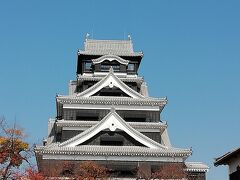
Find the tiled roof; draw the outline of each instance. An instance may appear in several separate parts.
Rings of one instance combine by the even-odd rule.
[[[56,124],[57,124],[58,127],[83,127],[90,128],[92,126],[97,124],[99,122],[97,121],[82,121],[64,120],[58,120]],[[165,123],[157,122],[127,122],[130,126],[136,129],[166,129],[167,125]]]
[[[169,148],[151,139],[133,128],[120,117],[116,112],[114,108],[111,109],[111,110],[103,119],[93,126],[79,134],[63,142],[58,146],[60,146],[65,147],[63,146],[69,147],[79,145],[87,140],[91,138],[101,131],[108,129],[111,131],[115,131],[117,129],[124,131],[133,138],[144,145],[149,147],[152,148],[160,148],[165,149]]]
[[[78,80],[81,81],[99,81],[105,77],[98,77],[100,76],[94,77],[94,76],[92,77],[88,76],[84,76],[79,74],[78,76]],[[133,77],[135,78],[131,77],[123,78],[119,77],[120,80],[124,82],[133,82],[142,83],[144,81],[143,78],[144,77],[135,77],[137,78]]]
[[[77,96],[82,97],[88,97],[94,94],[102,88],[106,87],[107,85],[111,88],[115,86],[115,87],[119,88],[123,91],[128,95],[134,98],[141,99],[145,97],[128,86],[117,77],[114,73],[112,68],[110,68],[110,70],[108,74],[103,79],[84,91],[77,94]]]
[[[197,172],[207,172],[209,168],[206,164],[204,164],[201,162],[185,162],[186,167],[186,171]]]
[[[165,157],[163,156],[170,157],[187,157],[191,155],[192,151],[189,149],[170,148],[166,149],[159,148],[153,149],[155,148],[150,148],[138,146],[106,146],[88,145],[84,145],[72,147],[59,147],[59,143],[52,143],[51,145],[47,146],[36,146],[35,151],[36,153],[45,154],[65,154],[69,155],[73,154],[78,155],[92,155],[96,156],[97,155],[118,156],[146,156]]]
[[[78,54],[95,55],[105,55],[110,54],[114,55],[127,56],[143,56],[143,53],[141,52],[134,52],[133,47],[132,41],[130,40],[100,40],[90,39],[86,39],[84,46],[84,50],[83,51],[81,50],[78,51]]]
[[[140,99],[136,99],[128,97],[123,97],[97,96],[85,97],[81,97],[74,95],[70,95],[68,96],[58,96],[57,99],[60,103],[68,104],[72,104],[76,103],[81,104],[98,104],[117,105],[148,105],[165,106],[167,102],[167,99],[165,98],[152,98],[148,97]]]
[[[229,160],[229,159],[233,158],[238,155],[239,157],[240,155],[240,147],[238,148],[237,148],[229,152],[228,152],[225,154],[215,159],[214,165],[216,166],[220,165],[224,165],[228,164]]]
[[[130,62],[129,61],[124,59],[120,57],[115,55],[112,55],[108,54],[110,55],[105,55],[100,57],[96,59],[94,59],[92,60],[93,64],[97,64],[102,62],[106,60],[111,61],[115,60],[122,64],[126,65]]]

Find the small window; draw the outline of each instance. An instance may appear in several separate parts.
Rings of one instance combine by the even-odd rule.
[[[101,70],[104,71],[109,71],[110,67],[110,65],[105,64],[101,64]]]
[[[85,67],[84,67],[86,71],[91,71],[92,69],[92,63],[90,62],[85,62]]]
[[[128,64],[128,68],[126,68],[130,71],[134,71],[135,69],[135,68],[134,64]]]
[[[116,71],[120,71],[120,65],[119,64],[115,64],[113,65],[112,66],[113,70]]]
[[[101,70],[104,71],[109,71],[110,67],[112,67],[114,71],[120,71],[120,65],[116,64],[110,65],[112,64],[101,64]]]

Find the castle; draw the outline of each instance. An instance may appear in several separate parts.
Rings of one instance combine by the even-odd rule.
[[[88,36],[84,43],[84,49],[77,52],[77,79],[69,82],[69,95],[56,95],[56,105],[57,111],[56,118],[50,119],[48,123],[48,137],[42,146],[36,146],[35,151],[39,170],[47,176],[51,176],[48,171],[53,167],[66,162],[72,162],[76,164],[86,161],[93,161],[105,166],[111,170],[110,177],[115,178],[137,177],[137,171],[144,168],[145,171],[150,173],[155,171],[160,167],[169,163],[182,164],[186,172],[191,176],[197,176],[201,179],[205,179],[205,175],[208,169],[206,165],[202,163],[192,162],[186,162],[186,159],[192,154],[192,150],[173,147],[170,142],[167,129],[167,123],[161,120],[161,113],[167,103],[167,99],[150,97],[148,93],[148,88],[146,83],[142,77],[138,75],[138,70],[143,57],[143,53],[134,51],[132,40],[102,40],[88,39]],[[54,176],[61,176],[65,174],[60,170]]]

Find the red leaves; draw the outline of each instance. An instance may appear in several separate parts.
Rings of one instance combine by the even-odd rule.
[[[29,144],[23,141],[24,135],[22,130],[16,128],[8,129],[5,128],[4,120],[0,120],[0,133],[1,131],[0,138],[0,162],[1,178],[4,180],[10,177],[14,172],[14,167],[18,167],[24,162],[22,161],[27,159],[26,156],[29,149]]]
[[[186,177],[186,173],[184,172],[184,168],[182,164],[172,163],[171,164],[163,165],[159,170],[154,173],[153,172],[153,176],[154,178],[165,179],[181,179],[185,177]]]
[[[44,180],[45,178],[42,174],[30,168],[31,169],[27,169],[26,172],[26,178],[30,180]]]
[[[31,168],[29,168],[24,171],[26,172],[20,173],[15,173],[13,177],[14,179],[23,180],[45,180],[45,178],[42,174]]]
[[[80,165],[80,170],[79,175],[80,173],[79,179],[84,178],[93,178],[93,179],[97,177],[99,178],[102,177],[106,177],[107,175],[107,169],[104,167],[92,161],[86,161],[81,164]]]
[[[22,160],[24,159],[21,154],[22,151],[27,151],[28,149],[28,144],[24,142],[23,141],[20,137],[18,138],[15,137],[16,134],[15,133],[17,133],[17,135],[22,134],[17,130],[8,129],[6,132],[9,133],[13,133],[15,134],[8,134],[4,137],[1,137],[0,140],[0,162],[1,164],[9,162],[12,166],[18,166],[22,164]]]
[[[79,161],[60,161],[55,164],[54,163],[41,169],[41,170],[47,178],[48,177],[53,177],[56,179],[60,178],[61,177],[66,177],[79,180],[88,180],[92,179],[99,178],[107,177],[107,168],[96,163],[92,161],[85,161],[80,163]]]

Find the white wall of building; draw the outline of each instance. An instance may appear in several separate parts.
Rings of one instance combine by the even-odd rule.
[[[237,166],[239,166],[240,168],[240,156],[237,157],[233,159],[231,159],[231,162],[229,164],[229,174],[230,174],[236,171],[237,170]]]

